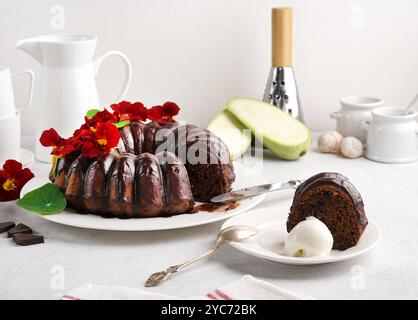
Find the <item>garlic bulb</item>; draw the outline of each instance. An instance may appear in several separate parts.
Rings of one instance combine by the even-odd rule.
[[[354,137],[347,137],[342,140],[340,148],[341,148],[341,152],[345,157],[352,158],[356,158],[360,157],[363,153],[363,146],[362,142],[358,139]]]
[[[338,153],[340,150],[340,146],[343,139],[342,135],[336,131],[327,131],[320,136],[317,143],[319,151],[323,153]]]

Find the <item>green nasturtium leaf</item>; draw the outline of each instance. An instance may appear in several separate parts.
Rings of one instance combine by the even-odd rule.
[[[21,207],[26,210],[38,213],[42,215],[50,215],[62,212],[66,207],[67,202],[65,196],[58,188],[58,187],[51,183],[48,183],[43,186],[28,193],[21,199],[17,201],[17,205]]]
[[[98,112],[101,112],[101,110],[95,109],[91,109],[89,110],[88,110],[86,115],[88,119],[92,119]]]
[[[114,123],[113,123],[117,128],[121,128],[128,124],[129,122],[129,120],[125,120],[120,122]]]

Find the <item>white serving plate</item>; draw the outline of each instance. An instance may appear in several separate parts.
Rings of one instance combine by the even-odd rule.
[[[233,242],[231,245],[241,251],[254,256],[283,264],[294,265],[313,265],[329,263],[351,259],[366,253],[377,245],[381,238],[381,232],[377,225],[370,221],[357,245],[353,247],[343,251],[332,250],[330,255],[322,257],[292,257],[284,255],[284,242],[287,235],[286,226],[286,217],[290,207],[290,203],[286,202],[274,207],[252,210],[241,215],[231,218],[223,224],[222,229],[234,225],[249,225],[257,228],[261,231],[256,235],[250,238],[240,242]]]
[[[263,200],[265,195],[262,195],[240,201],[239,207],[228,211],[220,212],[214,212],[202,211],[192,214],[183,214],[170,217],[156,218],[136,218],[132,219],[104,218],[98,215],[86,214],[77,214],[74,210],[68,209],[58,214],[47,216],[38,215],[42,218],[53,222],[76,227],[104,230],[123,231],[148,231],[174,229],[208,224],[229,218],[252,208],[258,204]],[[236,176],[236,180],[233,185],[234,190],[235,189],[266,183],[265,179],[256,171],[240,164],[234,164]],[[21,196],[35,189],[40,187],[49,181],[47,177],[35,177],[26,184],[22,190]]]

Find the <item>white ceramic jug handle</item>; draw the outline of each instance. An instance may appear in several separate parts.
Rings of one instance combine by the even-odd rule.
[[[103,61],[107,58],[111,56],[116,56],[120,58],[124,63],[126,71],[125,76],[124,83],[122,89],[120,93],[117,97],[114,102],[118,103],[119,102],[123,99],[126,94],[131,83],[132,75],[132,68],[131,63],[127,56],[123,53],[119,51],[109,51],[96,58],[94,62],[95,74],[96,75],[97,75],[101,65]]]
[[[30,90],[28,99],[26,103],[20,106],[17,106],[16,109],[16,114],[17,114],[23,111],[24,109],[32,104],[34,88],[34,82],[35,76],[33,71],[28,69],[29,70],[25,70],[22,72],[15,74],[12,75],[12,78],[16,78],[16,77],[24,75],[28,75],[29,77],[29,84]]]
[[[334,112],[330,114],[330,118],[333,119],[340,119],[341,117],[341,113],[339,112]]]

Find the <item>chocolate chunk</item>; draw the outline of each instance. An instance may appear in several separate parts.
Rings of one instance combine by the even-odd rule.
[[[0,234],[6,232],[15,227],[15,223],[10,221],[11,222],[6,222],[0,223]]]
[[[21,233],[17,233],[13,235],[13,241],[17,244],[21,246],[26,246],[33,245],[37,244],[44,243],[44,238],[42,235],[28,234]]]
[[[29,227],[23,224],[18,224],[13,228],[9,230],[7,236],[10,238],[15,234],[21,233],[26,234],[30,234],[32,233],[32,229]]]

